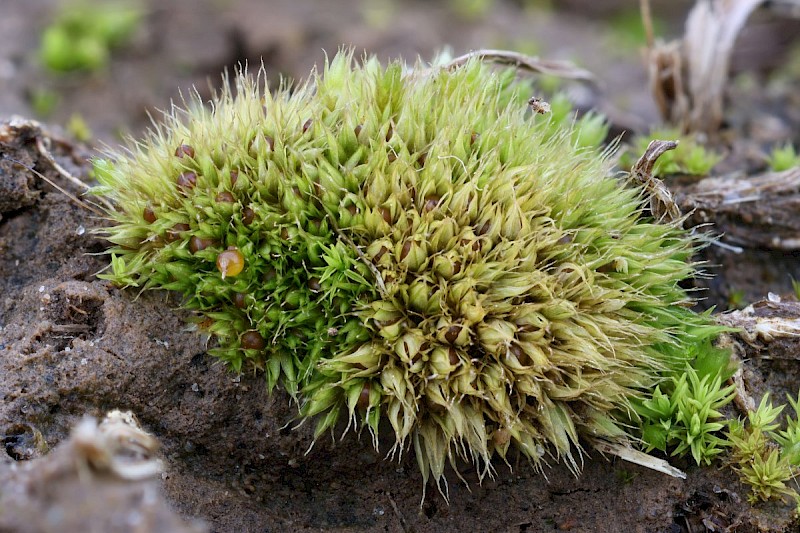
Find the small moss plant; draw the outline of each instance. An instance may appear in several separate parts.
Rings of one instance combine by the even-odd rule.
[[[106,67],[109,63],[111,50],[122,45],[133,33],[143,18],[143,10],[136,0],[115,0],[110,2],[86,1],[73,1],[59,11],[54,20],[43,32],[40,49],[40,56],[44,65],[53,72],[88,71],[95,71]]]
[[[630,422],[638,418],[633,403],[644,401],[659,382],[682,371],[704,341],[718,332],[708,315],[687,310],[690,299],[678,284],[696,271],[689,260],[697,242],[676,223],[659,223],[644,215],[642,191],[611,176],[609,154],[595,147],[605,136],[605,123],[595,117],[537,115],[528,109],[529,87],[516,81],[514,71],[495,71],[475,60],[454,68],[406,69],[400,62],[383,67],[374,58],[355,66],[351,54],[341,52],[305,85],[271,94],[246,76],[236,76],[237,96],[223,91],[209,109],[198,104],[174,112],[148,138],[96,162],[97,192],[110,200],[111,279],[120,285],[175,290],[198,315],[197,325],[219,340],[212,352],[235,370],[262,369],[271,388],[281,382],[299,401],[301,418],[316,417],[316,436],[345,420],[374,434],[388,429],[395,437],[394,453],[413,447],[424,480],[434,479],[441,489],[446,464],[460,457],[478,463],[481,476],[492,471],[492,457],[505,458],[513,446],[539,468],[549,459],[563,459],[577,473],[585,442],[631,443]],[[674,385],[688,388],[698,404],[678,405],[680,431],[704,443],[687,448],[701,460],[714,455],[713,426],[717,408],[730,396],[714,377],[689,378]]]
[[[777,172],[784,171],[795,167],[800,166],[800,154],[797,153],[794,147],[791,143],[787,143],[782,146],[776,146],[771,152],[767,160],[770,170]]]
[[[777,420],[785,406],[774,407],[768,395],[764,395],[757,409],[750,413],[746,421],[731,421],[728,438],[733,446],[729,460],[734,470],[738,472],[741,481],[751,487],[750,502],[790,498],[796,502],[800,512],[800,496],[796,489],[797,485],[795,480],[800,470],[800,412],[797,399],[788,398],[795,415],[787,417],[784,428],[777,432],[781,425]]]
[[[735,386],[723,386],[724,380],[730,376],[728,351],[713,348],[709,341],[699,345],[701,349],[693,363],[687,365],[685,371],[673,375],[669,381],[657,386],[651,397],[637,405],[637,410],[642,417],[642,439],[648,451],[655,449],[666,451],[671,450],[672,455],[683,455],[690,452],[696,463],[709,465],[716,456],[723,452],[728,443],[721,431],[727,427],[727,421],[720,410],[732,400],[735,394]]]

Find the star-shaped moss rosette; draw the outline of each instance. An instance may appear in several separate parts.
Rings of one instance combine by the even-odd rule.
[[[177,290],[220,345],[211,351],[237,371],[248,365],[264,370],[270,387],[280,382],[300,399],[302,417],[317,417],[317,436],[345,417],[373,432],[393,430],[398,452],[413,445],[424,479],[442,480],[446,462],[461,456],[482,465],[480,473],[490,472],[492,456],[505,457],[512,444],[538,467],[549,457],[562,458],[577,472],[583,442],[629,443],[629,423],[637,419],[631,403],[647,396],[664,375],[684,369],[692,346],[718,331],[708,317],[686,310],[689,299],[678,283],[695,273],[690,258],[696,241],[676,223],[660,223],[647,217],[643,192],[610,175],[609,153],[575,141],[582,122],[533,114],[525,103],[531,92],[508,71],[496,71],[473,59],[457,67],[407,70],[398,62],[383,68],[375,59],[354,66],[352,54],[340,53],[305,85],[271,94],[243,75],[236,78],[237,96],[223,91],[210,110],[199,105],[174,112],[150,137],[97,163],[98,192],[111,201],[112,280],[122,285]]]

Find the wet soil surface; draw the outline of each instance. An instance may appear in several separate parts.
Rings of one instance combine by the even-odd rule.
[[[205,340],[187,328],[178,302],[171,294],[119,289],[95,277],[108,264],[102,240],[92,232],[102,221],[63,193],[80,194],[45,155],[46,149],[68,173],[88,181],[86,159],[97,152],[68,140],[60,128],[44,131],[23,123],[0,132],[0,437],[0,531],[87,531],[101,523],[104,531],[131,531],[145,523],[150,531],[202,530],[219,531],[595,531],[599,532],[792,531],[791,505],[776,503],[749,506],[746,491],[729,469],[698,468],[686,460],[669,459],[689,475],[684,481],[596,454],[584,457],[583,474],[577,478],[556,462],[541,475],[523,460],[494,464],[495,476],[480,483],[471,466],[459,465],[467,486],[449,472],[449,503],[430,486],[422,504],[422,480],[412,453],[387,460],[388,441],[376,453],[368,436],[351,433],[312,443],[311,424],[295,427],[296,406],[284,392],[267,393],[262,375],[234,375],[207,354]],[[30,93],[41,86],[57,91],[63,101],[47,120],[64,125],[73,113],[80,113],[100,140],[114,144],[120,131],[139,133],[148,124],[145,111],[160,107],[196,82],[205,97],[223,69],[242,61],[265,64],[273,81],[279,73],[299,78],[343,42],[385,57],[429,57],[446,42],[459,54],[473,47],[535,47],[545,57],[572,58],[599,74],[602,90],[574,86],[573,97],[583,106],[596,106],[628,127],[643,127],[657,118],[635,47],[625,49],[598,19],[619,11],[619,2],[567,2],[561,12],[525,11],[518,2],[495,2],[495,9],[478,20],[456,17],[446,2],[399,3],[382,18],[369,10],[367,2],[225,1],[155,3],[132,45],[117,56],[108,73],[53,78],[34,61],[38,32],[47,22],[54,2],[0,0],[0,81],[0,119],[14,114],[32,116]],[[115,408],[134,411],[144,428],[161,442],[166,471],[159,480],[126,483],[90,477],[77,468],[57,476],[49,474],[73,456],[52,450],[67,441],[70,430],[85,414],[98,417]],[[733,290],[743,290],[749,302],[770,292],[790,293],[789,272],[800,278],[797,253],[758,248],[734,255],[711,246],[705,253],[718,277],[707,282],[706,303],[726,308]],[[756,147],[772,136],[799,141],[798,101],[784,90],[761,98],[771,113],[748,113],[748,104],[734,118]],[[800,381],[789,349],[776,359],[760,359],[748,368],[752,381],[767,390],[796,390]],[[738,63],[743,70],[756,61],[752,53]],[[59,504],[70,516],[46,514]],[[666,28],[679,28],[682,15],[676,15]]]

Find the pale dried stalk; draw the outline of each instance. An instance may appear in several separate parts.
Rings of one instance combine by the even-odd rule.
[[[651,45],[646,58],[654,97],[665,119],[680,126],[688,132],[714,133],[718,130],[723,118],[724,91],[727,84],[731,57],[736,38],[752,12],[762,4],[765,0],[701,0],[696,3],[687,20],[685,34],[682,40]]]

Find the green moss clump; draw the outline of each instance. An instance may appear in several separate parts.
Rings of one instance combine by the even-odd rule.
[[[40,47],[40,56],[44,66],[55,72],[88,71],[96,71],[105,68],[109,64],[111,50],[124,44],[139,26],[144,14],[143,10],[136,0],[115,0],[110,2],[86,1],[72,2],[59,11],[54,20],[43,32]]]
[[[344,418],[374,434],[387,429],[394,433],[397,453],[413,446],[423,477],[441,483],[446,464],[461,456],[482,465],[481,474],[491,472],[491,459],[515,447],[538,467],[550,458],[563,459],[577,472],[585,442],[630,443],[629,424],[638,418],[632,403],[644,399],[662,379],[684,369],[698,343],[715,331],[708,316],[686,310],[689,299],[679,283],[696,272],[690,260],[696,241],[677,224],[662,224],[644,216],[642,191],[612,178],[607,153],[588,146],[605,134],[601,122],[590,116],[591,135],[581,136],[581,121],[535,115],[524,104],[530,95],[510,71],[496,72],[474,60],[454,69],[408,70],[398,62],[385,67],[371,59],[355,67],[350,53],[340,53],[305,85],[271,94],[246,77],[236,76],[237,96],[224,91],[209,109],[199,105],[176,111],[148,138],[97,162],[98,192],[111,201],[112,280],[122,285],[178,290],[199,317],[197,322],[219,340],[212,352],[235,369],[262,368],[271,387],[280,382],[299,398],[302,417],[317,417],[317,436]]]

